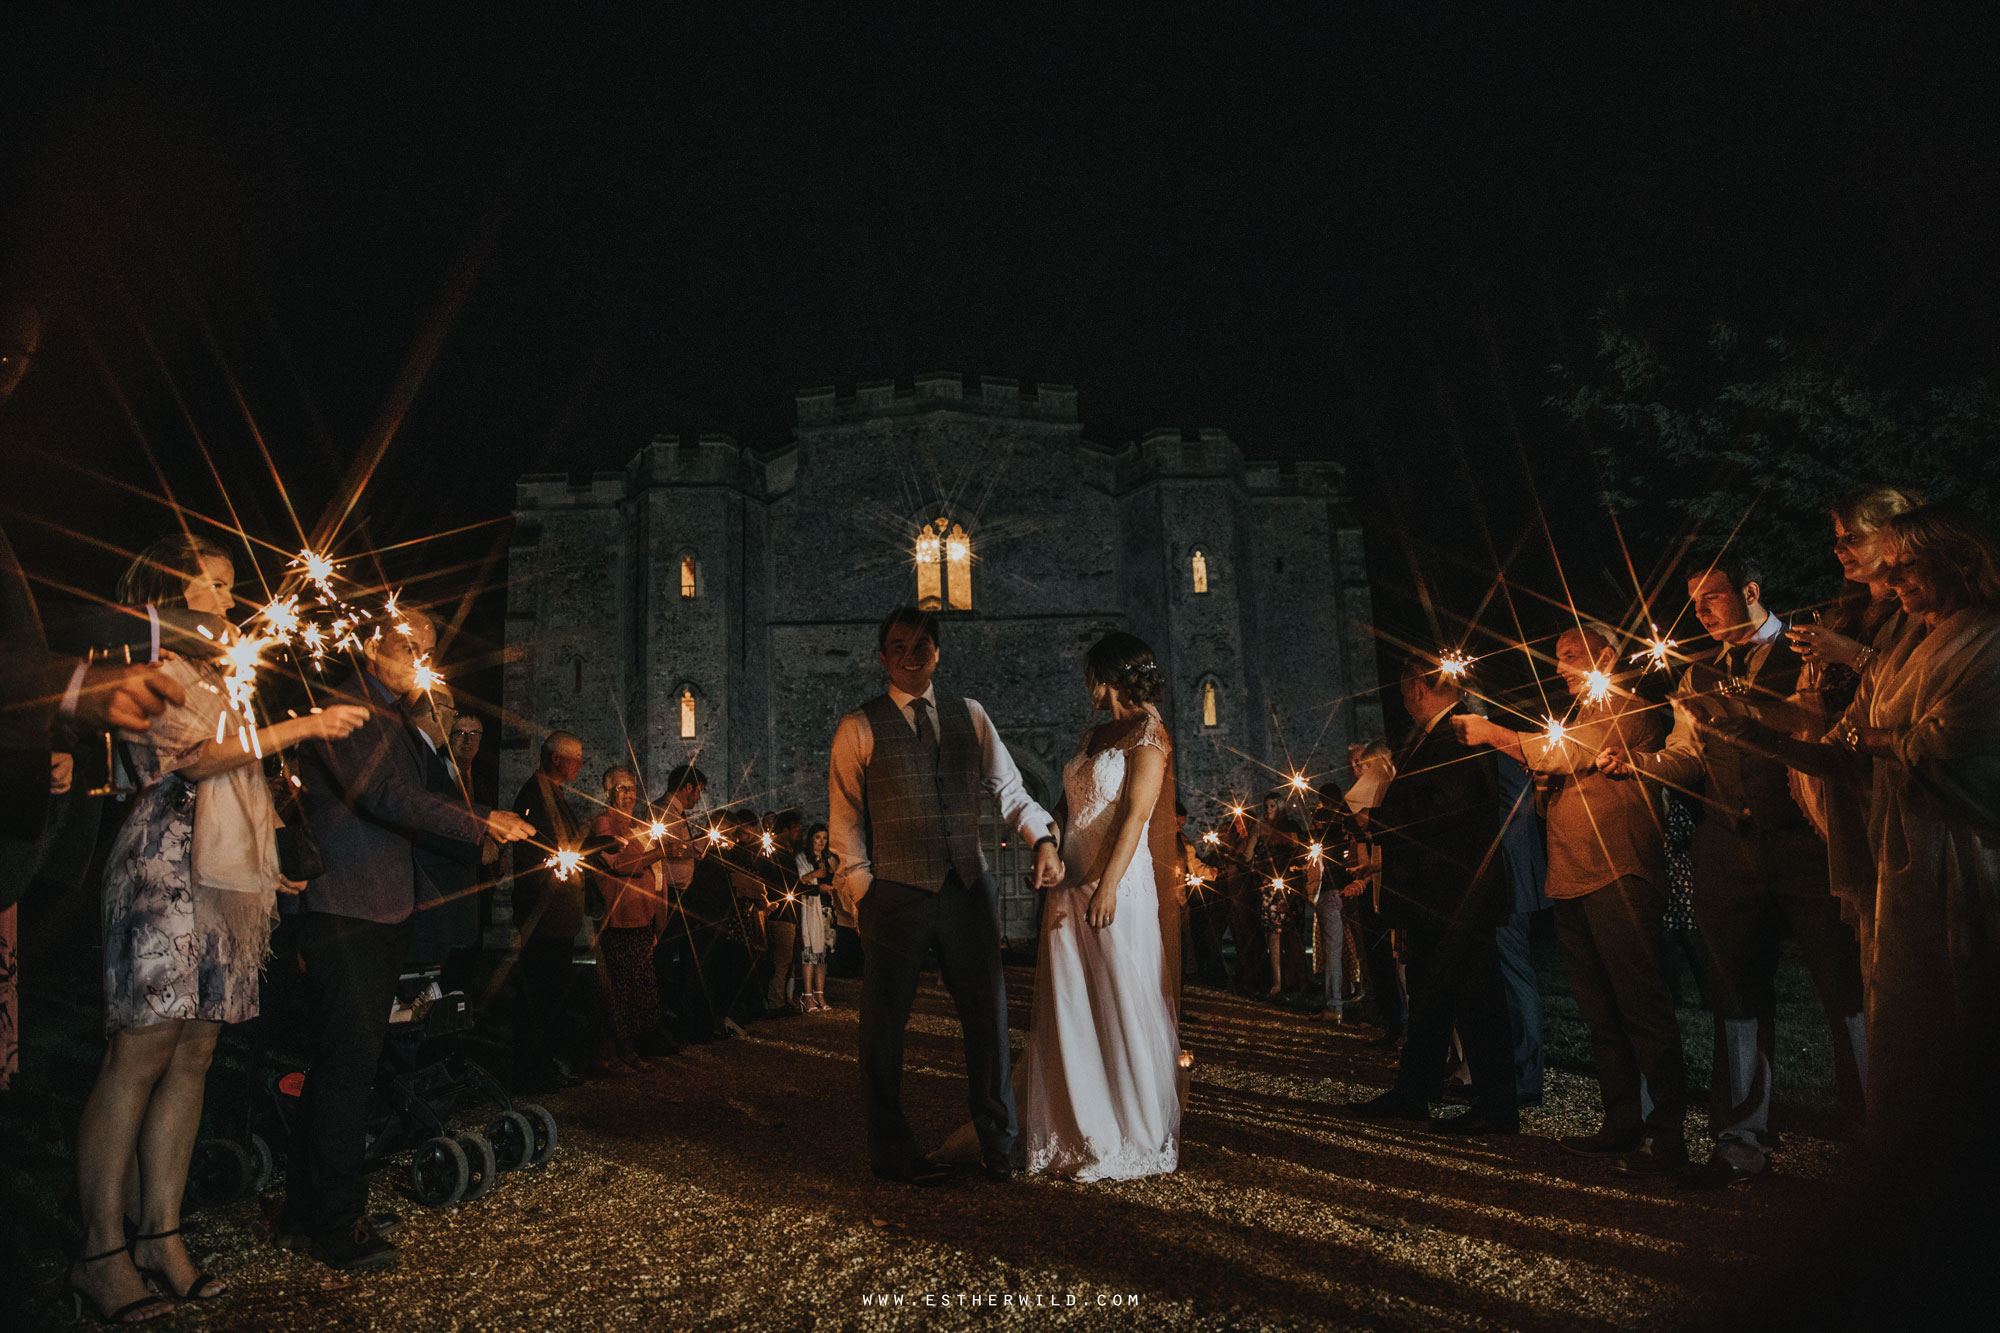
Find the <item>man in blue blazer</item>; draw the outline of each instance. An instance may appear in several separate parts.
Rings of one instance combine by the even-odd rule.
[[[510,812],[474,806],[425,791],[423,757],[396,704],[415,688],[417,663],[434,649],[435,629],[420,612],[404,612],[409,634],[390,624],[366,647],[361,670],[321,699],[367,707],[371,721],[341,740],[310,744],[299,749],[303,813],[324,857],[325,872],[308,882],[299,899],[298,940],[313,1031],[302,1119],[290,1159],[289,1193],[280,1231],[305,1236],[313,1256],[337,1269],[391,1268],[400,1252],[368,1222],[363,1171],[371,1094],[399,974],[408,953],[418,886],[414,842],[427,834],[475,845],[485,835],[507,844],[533,835],[529,822]]]

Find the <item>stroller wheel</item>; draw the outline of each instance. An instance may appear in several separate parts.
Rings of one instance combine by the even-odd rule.
[[[250,1153],[234,1140],[216,1138],[199,1140],[193,1149],[186,1178],[182,1207],[190,1211],[229,1203],[239,1197],[250,1187],[254,1174],[254,1167]]]
[[[471,1171],[465,1152],[451,1139],[439,1136],[428,1139],[415,1150],[411,1159],[410,1178],[413,1193],[421,1203],[434,1208],[447,1208],[462,1197],[469,1183]]]
[[[538,1167],[546,1164],[553,1155],[557,1145],[558,1136],[555,1118],[547,1109],[538,1104],[527,1103],[516,1106],[516,1110],[526,1116],[534,1130],[534,1151],[528,1161],[529,1165]]]
[[[253,1193],[261,1193],[272,1184],[276,1167],[274,1154],[267,1141],[260,1135],[253,1132],[249,1135],[248,1146],[252,1167],[252,1172],[249,1188]]]
[[[489,1142],[495,1155],[498,1168],[503,1171],[519,1170],[531,1164],[534,1156],[537,1134],[527,1116],[516,1110],[509,1110],[501,1113],[485,1127],[484,1136]]]
[[[479,1199],[489,1192],[497,1181],[498,1169],[493,1145],[483,1135],[475,1132],[457,1134],[454,1140],[467,1158],[471,1175],[459,1202],[469,1202]]]

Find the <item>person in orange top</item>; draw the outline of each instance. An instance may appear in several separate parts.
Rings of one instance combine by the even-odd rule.
[[[645,1065],[636,1052],[661,1045],[661,1015],[652,952],[668,924],[668,909],[659,867],[667,852],[663,839],[654,837],[648,824],[638,816],[640,793],[638,777],[631,768],[617,764],[606,771],[603,781],[607,809],[592,822],[591,835],[617,837],[619,844],[596,858],[604,868],[589,871],[604,906],[599,941],[611,997],[618,1064]]]

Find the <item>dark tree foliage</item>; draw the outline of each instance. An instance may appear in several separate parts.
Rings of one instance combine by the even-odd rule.
[[[1556,367],[1569,386],[1550,403],[1589,434],[1603,470],[1606,500],[1635,547],[1669,557],[1687,545],[1711,548],[1727,540],[1762,566],[1778,606],[1806,605],[1833,594],[1840,579],[1830,549],[1829,503],[1859,486],[1884,483],[1912,487],[1932,499],[1956,498],[1991,518],[2000,510],[2000,395],[1986,382],[1947,387],[1880,387],[1779,337],[1754,340],[1726,323],[1711,327],[1703,354],[1671,366],[1649,341],[1607,316],[1599,322],[1596,366],[1587,375]]]

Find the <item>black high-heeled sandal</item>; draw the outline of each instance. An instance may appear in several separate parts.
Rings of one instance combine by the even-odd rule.
[[[176,1292],[165,1270],[138,1266],[142,1277],[158,1282],[173,1299],[181,1301],[215,1299],[227,1293],[228,1287],[222,1280],[198,1269],[195,1277],[184,1291]],[[158,1233],[134,1235],[131,1243],[134,1247],[139,1242],[163,1239],[181,1234],[179,1227]],[[203,1289],[212,1283],[221,1283],[219,1290],[204,1293]]]
[[[149,1306],[159,1306],[159,1313],[148,1318],[166,1314],[171,1308],[164,1298],[151,1293],[108,1312],[98,1305],[96,1298],[78,1284],[72,1276],[65,1279],[71,1300],[73,1316],[80,1318],[87,1307],[99,1321],[108,1324],[140,1323],[145,1320],[127,1318],[134,1313]],[[72,1267],[81,1267],[120,1255],[129,1255],[129,1244],[92,1256],[79,1256]]]

